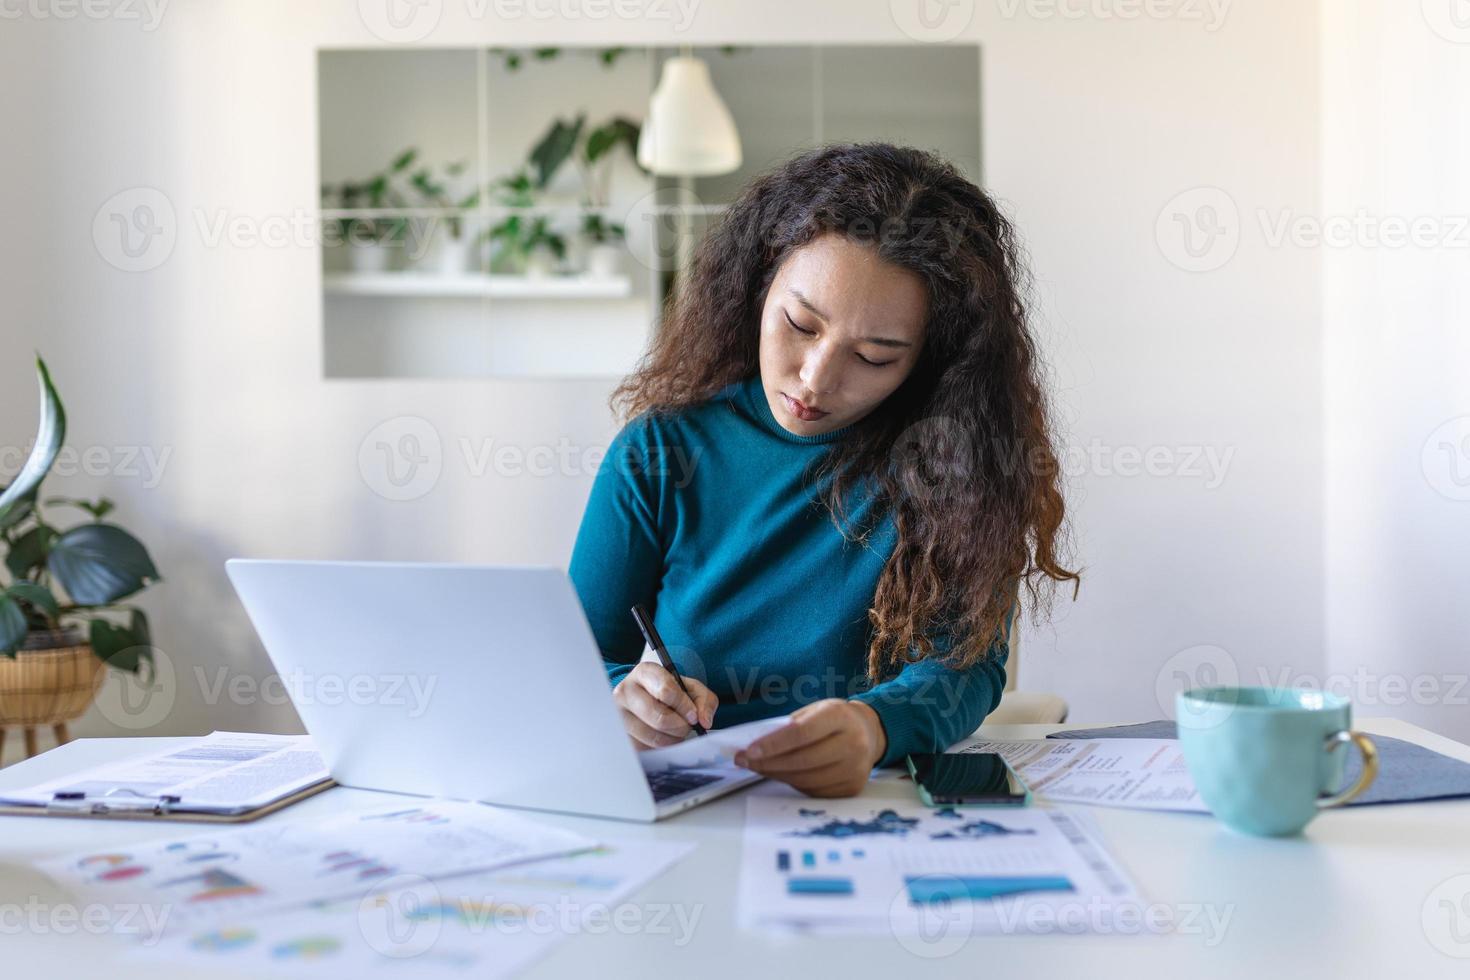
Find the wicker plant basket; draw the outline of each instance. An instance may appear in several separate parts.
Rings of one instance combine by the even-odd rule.
[[[7,726],[31,727],[61,725],[78,717],[90,706],[103,679],[104,665],[77,629],[31,632],[14,658],[0,657],[0,733]]]

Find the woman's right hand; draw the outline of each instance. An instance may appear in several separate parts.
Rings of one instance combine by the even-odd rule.
[[[683,677],[690,696],[686,696],[672,674],[655,661],[642,661],[614,687],[613,697],[621,712],[625,728],[638,751],[683,741],[692,730],[692,721],[696,720],[708,730],[719,702],[717,696],[699,680]]]

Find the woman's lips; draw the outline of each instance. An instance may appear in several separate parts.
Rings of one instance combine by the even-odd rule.
[[[787,409],[795,416],[804,421],[815,421],[830,413],[823,411],[815,411],[782,392],[782,396],[785,400]]]

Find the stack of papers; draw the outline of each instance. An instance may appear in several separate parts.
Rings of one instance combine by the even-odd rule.
[[[507,976],[573,933],[587,930],[614,912],[609,908],[693,849],[685,844],[610,845],[479,803],[414,799],[364,811],[79,852],[36,863],[37,867],[71,891],[81,906],[129,911],[112,929],[137,941],[129,956],[186,962],[204,974],[227,967],[262,976],[312,972],[346,976],[410,961],[416,975]]]
[[[536,824],[524,817],[477,803],[442,801],[401,801],[388,807],[293,822],[269,822],[245,828],[78,853],[40,862],[36,865],[86,903],[151,906],[165,913],[170,925],[188,925],[330,899],[359,897],[377,884],[401,875],[427,877],[482,870],[591,848],[597,842],[581,835]]]

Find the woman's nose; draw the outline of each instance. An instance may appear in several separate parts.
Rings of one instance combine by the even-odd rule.
[[[836,389],[840,369],[836,359],[836,351],[821,345],[819,345],[807,354],[800,372],[800,379],[814,395],[820,396]]]

